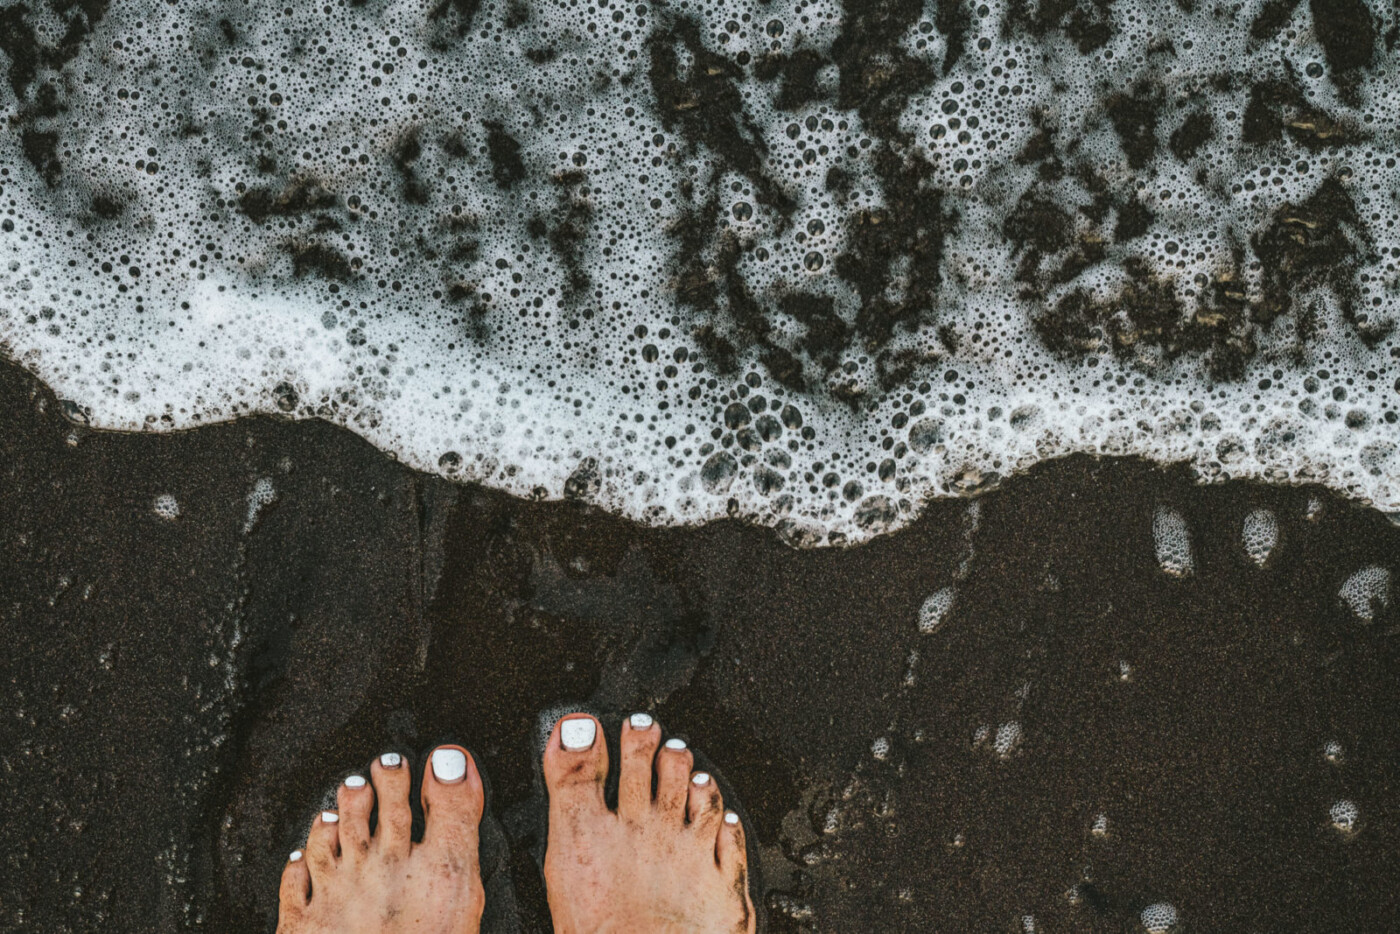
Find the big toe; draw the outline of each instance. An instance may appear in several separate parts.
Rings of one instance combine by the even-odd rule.
[[[433,750],[423,777],[421,794],[424,807],[425,825],[421,850],[444,861],[446,867],[455,872],[474,873],[478,864],[479,826],[484,809],[484,785],[471,755],[460,746],[446,745]]]
[[[606,809],[603,787],[608,768],[607,748],[599,722],[594,717],[583,714],[570,714],[556,724],[546,745],[543,762],[544,777],[550,798],[551,808],[562,808],[572,812],[584,809],[598,811]]]

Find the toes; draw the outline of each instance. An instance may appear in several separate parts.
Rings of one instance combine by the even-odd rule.
[[[305,861],[310,871],[313,887],[325,880],[326,875],[334,870],[338,861],[339,850],[338,815],[336,811],[323,811],[315,819],[309,832],[305,849]]]
[[[653,797],[653,780],[655,756],[660,742],[661,730],[648,714],[634,714],[623,723],[620,742],[621,760],[619,771],[618,812],[625,819],[638,819],[651,809]]]
[[[716,845],[716,857],[721,869],[732,876],[741,874],[747,880],[747,855],[743,827],[738,814],[732,811],[726,811],[719,823]]]
[[[425,819],[422,849],[442,860],[448,869],[468,875],[475,872],[479,859],[478,831],[484,808],[484,788],[480,775],[470,754],[464,748],[449,745],[436,748],[431,754],[422,782],[422,797]]]
[[[374,792],[361,774],[348,776],[338,789],[337,806],[340,817],[338,829],[341,857],[354,862],[363,859],[368,853],[370,845],[370,818],[374,803]]]
[[[374,847],[387,855],[407,855],[411,847],[412,813],[410,804],[411,778],[409,766],[399,753],[382,754],[371,766],[371,776],[378,805],[378,818],[374,836]]]
[[[689,824],[698,831],[711,834],[715,833],[723,813],[722,797],[716,782],[707,772],[696,772],[691,778],[687,803],[687,819]]]
[[[666,741],[656,757],[656,786],[655,805],[658,810],[674,816],[679,822],[684,820],[685,811],[694,757],[682,739],[673,738]]]
[[[547,743],[543,763],[545,781],[549,792],[551,809],[558,807],[573,811],[582,809],[605,810],[603,787],[608,765],[606,744],[598,721],[589,715],[575,714],[560,720],[556,725]]]
[[[284,923],[299,917],[308,905],[310,877],[301,849],[291,854],[282,874],[279,891],[279,930]]]

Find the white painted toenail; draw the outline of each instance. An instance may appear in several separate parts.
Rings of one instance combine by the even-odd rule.
[[[665,747],[672,750],[683,750],[687,748],[687,744],[684,740],[677,738],[673,738],[666,741]]]
[[[300,861],[303,857],[303,852],[300,850],[293,850],[289,856],[289,862],[295,862]]]
[[[400,767],[402,760],[401,755],[393,751],[380,755],[380,762],[383,767],[392,769]]]
[[[596,722],[590,718],[574,718],[562,722],[560,730],[560,737],[563,748],[570,751],[580,751],[590,749],[594,743],[596,736]]]
[[[323,823],[337,823],[339,818],[337,813],[333,811],[323,811],[321,817]]]
[[[643,731],[649,729],[654,722],[652,717],[645,713],[633,713],[629,719],[630,725],[633,730]]]
[[[735,825],[739,823],[739,815],[732,811],[730,811],[725,814],[724,819],[725,823],[731,825]]]
[[[703,786],[709,783],[710,779],[709,773],[699,772],[692,777],[692,782],[697,786]]]
[[[365,778],[359,775],[351,775],[345,779],[344,784],[349,788],[356,789],[364,787],[366,783]]]
[[[432,768],[435,778],[441,783],[453,783],[462,779],[466,775],[467,762],[466,755],[461,750],[449,748],[441,748],[434,751],[432,755]]]

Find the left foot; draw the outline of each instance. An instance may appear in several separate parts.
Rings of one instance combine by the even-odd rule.
[[[484,808],[483,784],[469,753],[453,745],[435,749],[422,781],[421,794],[426,821],[423,842],[415,844],[411,841],[410,774],[408,763],[392,752],[379,758],[371,768],[370,782],[353,775],[339,787],[336,811],[323,812],[312,824],[304,851],[293,852],[282,876],[277,934],[478,934],[485,901],[478,860],[478,828]],[[370,817],[377,798],[379,807],[377,828],[370,832]]]

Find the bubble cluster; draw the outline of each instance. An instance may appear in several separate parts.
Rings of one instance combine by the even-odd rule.
[[[247,534],[253,530],[259,520],[262,511],[276,500],[277,494],[271,479],[264,477],[257,480],[247,496],[247,508],[243,532]]]
[[[1246,554],[1256,566],[1261,567],[1265,565],[1278,542],[1278,523],[1273,513],[1266,509],[1258,509],[1248,513],[1243,522],[1241,532],[1242,543]]]
[[[992,748],[997,756],[1004,759],[1010,757],[1020,744],[1023,736],[1022,725],[1016,720],[1002,724],[998,728],[992,742]]]
[[[1360,818],[1360,810],[1353,801],[1344,798],[1334,803],[1329,809],[1328,815],[1331,826],[1339,833],[1345,835],[1352,835],[1357,831]]]
[[[1150,905],[1143,909],[1140,915],[1140,919],[1143,929],[1149,934],[1169,934],[1177,928],[1178,920],[1178,914],[1176,908],[1170,903],[1163,902]]]
[[[171,522],[180,516],[180,507],[175,497],[171,493],[157,495],[153,503],[153,510],[158,517]]]
[[[1339,591],[1339,597],[1359,622],[1372,623],[1378,614],[1389,607],[1391,575],[1389,569],[1375,565],[1361,568],[1344,581]]]
[[[795,546],[853,543],[907,524],[928,498],[973,493],[1042,460],[1078,451],[1189,462],[1199,477],[1323,483],[1386,509],[1400,509],[1400,388],[1399,101],[1391,5],[1371,3],[1372,35],[1346,40],[1313,28],[1310,5],[1100,4],[1087,34],[1033,5],[994,0],[950,20],[907,3],[867,18],[831,1],[705,0],[669,5],[592,0],[332,1],[320,4],[130,0],[75,5],[54,0],[18,6],[0,43],[0,104],[10,129],[0,140],[0,342],[94,426],[167,431],[257,413],[335,421],[420,469],[533,497],[577,497],[651,524],[692,524],[729,515],[773,527]]]
[[[954,603],[955,591],[953,587],[946,587],[937,591],[926,599],[920,608],[918,622],[919,631],[926,634],[934,632],[941,626]]]
[[[1189,528],[1180,512],[1172,508],[1163,506],[1158,508],[1154,514],[1152,534],[1156,557],[1163,571],[1173,577],[1188,577],[1194,572],[1194,559]]]

